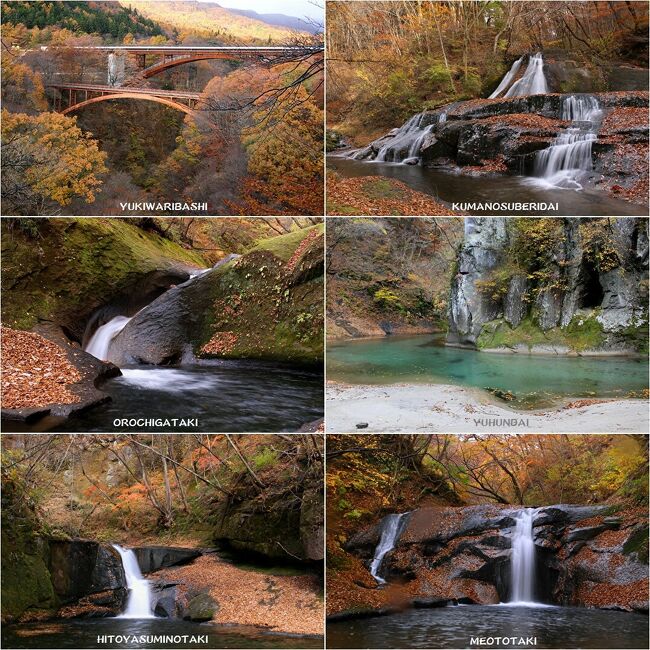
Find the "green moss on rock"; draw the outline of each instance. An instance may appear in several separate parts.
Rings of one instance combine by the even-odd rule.
[[[505,348],[512,349],[522,345],[532,351],[536,347],[549,347],[566,348],[578,353],[601,348],[605,342],[605,336],[601,324],[597,321],[595,312],[588,317],[575,316],[566,328],[554,328],[544,332],[530,316],[523,320],[518,327],[512,328],[502,319],[491,321],[484,324],[476,343],[477,348],[483,350]]]
[[[48,557],[49,549],[47,541],[39,536],[39,525],[34,512],[27,503],[23,495],[13,480],[3,477],[2,488],[2,540],[1,553],[2,575],[1,579],[2,605],[2,621],[14,620],[29,610],[47,610],[55,608],[58,604],[48,567]]]
[[[207,266],[199,254],[187,250],[153,232],[143,231],[125,220],[114,218],[67,218],[44,220],[35,234],[20,228],[15,220],[2,220],[2,237],[3,270],[2,279],[2,319],[4,324],[19,329],[29,329],[41,321],[55,322],[73,328],[78,325],[79,319],[126,290],[136,281],[152,271]]]

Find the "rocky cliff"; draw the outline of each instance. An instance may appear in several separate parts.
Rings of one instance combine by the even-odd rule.
[[[350,602],[369,601],[374,608],[391,607],[400,602],[402,606],[432,607],[455,601],[479,604],[492,604],[509,600],[511,537],[518,509],[507,506],[478,505],[463,507],[433,507],[419,508],[411,513],[394,549],[385,557],[381,572],[389,583],[388,589],[379,589],[370,576],[358,578],[350,586]],[[537,509],[532,523],[536,552],[536,601],[558,604],[648,612],[648,530],[647,509],[624,509],[611,506],[552,505]],[[344,546],[368,567],[380,535],[380,522],[352,536]],[[391,589],[391,585],[401,585],[399,598]]]
[[[569,354],[600,354],[642,352],[647,350],[648,233],[646,220],[637,218],[583,219],[533,219],[467,218],[465,222],[465,237],[457,258],[457,271],[452,280],[449,313],[448,344],[512,352]]]

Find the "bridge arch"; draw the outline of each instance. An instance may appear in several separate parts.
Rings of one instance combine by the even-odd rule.
[[[181,103],[173,101],[169,99],[138,93],[121,92],[119,93],[104,95],[88,99],[73,105],[62,111],[63,115],[69,114],[87,106],[99,102],[117,99],[137,99],[149,101],[165,105],[172,108],[179,110],[189,115],[194,115],[195,111],[189,107]]]
[[[149,78],[166,70],[174,67],[194,62],[208,60],[226,60],[241,61],[242,57],[235,54],[221,52],[217,53],[208,53],[174,58],[157,62],[141,70],[140,74],[145,78]],[[260,64],[264,63],[259,57],[255,59],[250,59]]]

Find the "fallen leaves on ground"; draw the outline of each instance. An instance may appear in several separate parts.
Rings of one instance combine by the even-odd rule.
[[[328,214],[336,216],[349,215],[414,216],[428,216],[455,215],[455,213],[426,194],[413,190],[400,181],[379,176],[369,176],[349,178],[341,178],[329,173],[327,185]]]
[[[216,354],[214,355],[225,354],[231,352],[238,340],[237,334],[231,331],[227,331],[225,332],[216,332],[207,343],[202,346],[201,352],[207,354]]]
[[[311,231],[302,241],[292,256],[287,263],[285,269],[289,272],[293,272],[298,262],[313,241],[321,236],[321,233],[316,231]]]
[[[217,623],[260,626],[270,628],[275,631],[298,634],[323,634],[323,604],[318,595],[318,581],[316,577],[307,575],[293,576],[271,575],[243,569],[228,563],[213,555],[204,555],[188,565],[162,570],[154,574],[167,580],[185,583],[193,589],[209,591],[211,596],[219,605],[219,610],[214,619]]]
[[[70,362],[64,350],[54,343],[35,333],[15,330],[2,326],[2,375],[1,380],[3,408],[11,409],[36,408],[56,403],[63,404],[71,404],[81,401],[79,397],[68,390],[68,386],[81,380],[80,374]]]

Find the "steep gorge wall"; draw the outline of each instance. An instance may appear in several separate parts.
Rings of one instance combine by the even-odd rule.
[[[646,219],[635,218],[587,219],[532,219],[466,218],[465,237],[457,259],[457,272],[452,280],[447,344],[515,352],[602,354],[647,351],[648,232]]]

